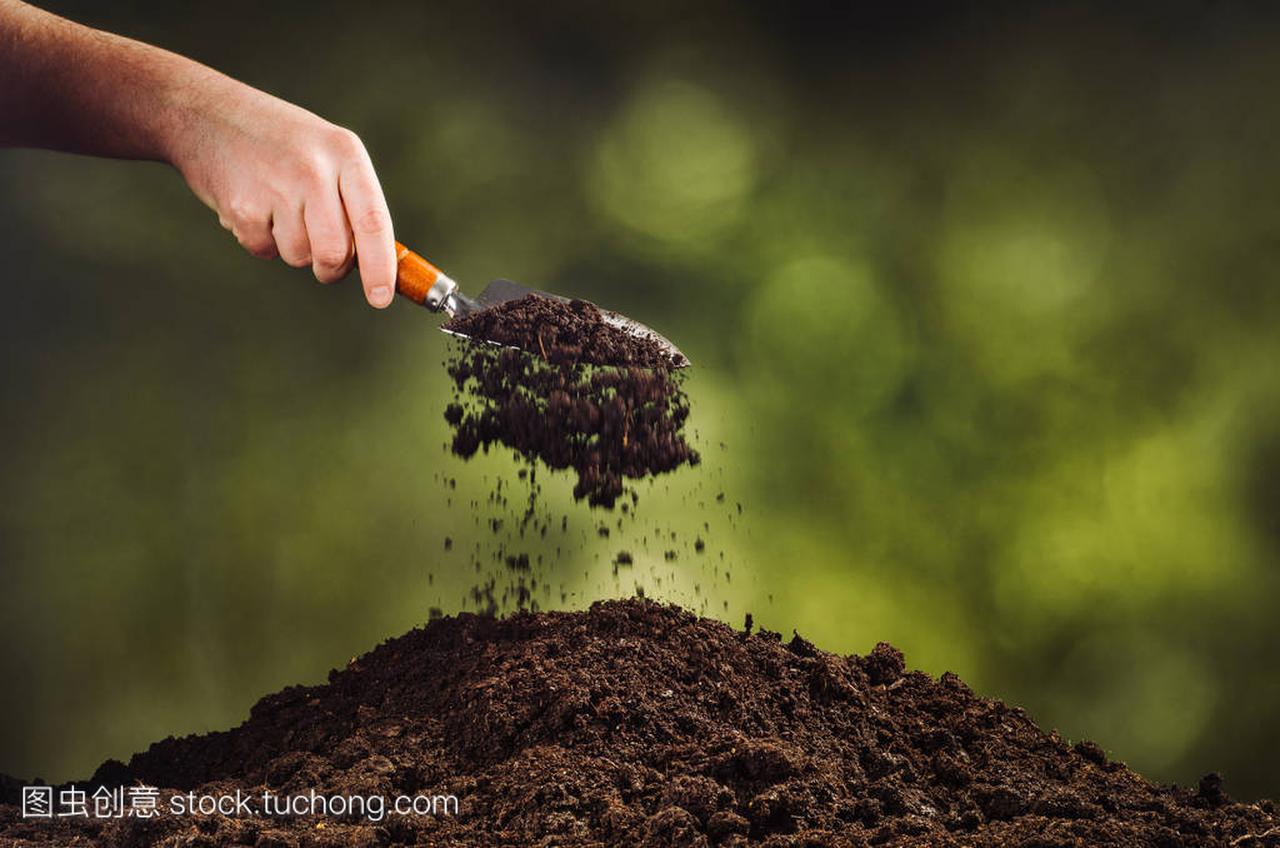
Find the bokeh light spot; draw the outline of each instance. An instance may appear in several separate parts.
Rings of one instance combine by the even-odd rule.
[[[757,152],[748,126],[709,90],[683,81],[662,80],[639,90],[599,141],[590,176],[590,191],[602,212],[631,230],[672,245],[691,244],[722,234],[737,220],[756,179]]]

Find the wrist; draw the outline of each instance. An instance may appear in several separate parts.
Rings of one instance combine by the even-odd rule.
[[[193,63],[192,67],[184,68],[182,73],[166,75],[157,86],[153,125],[154,145],[157,158],[171,165],[186,175],[213,131],[213,122],[216,111],[213,107],[221,82],[232,82],[216,72]]]

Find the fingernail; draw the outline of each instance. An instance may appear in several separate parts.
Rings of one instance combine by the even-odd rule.
[[[392,292],[390,288],[386,286],[379,286],[372,289],[370,293],[370,300],[373,305],[377,307],[382,307],[386,306],[391,302],[392,296]]]

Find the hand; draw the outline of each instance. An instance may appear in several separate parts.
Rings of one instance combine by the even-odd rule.
[[[366,299],[376,307],[386,307],[394,297],[396,256],[389,211],[367,152],[356,135],[299,108],[178,55],[139,42],[90,29],[16,0],[0,0],[0,127],[0,145],[37,146],[99,155],[170,161],[182,174],[193,191],[252,254],[265,258],[280,256],[292,266],[311,265],[318,280],[330,283],[346,275],[358,257]]]
[[[185,112],[195,117],[174,127],[168,156],[200,199],[217,213],[221,224],[233,233],[248,252],[265,260],[279,256],[293,267],[311,266],[317,280],[327,284],[345,277],[357,259],[366,299],[373,307],[386,308],[394,297],[397,264],[390,214],[368,153],[355,133],[325,121],[306,110],[220,75],[203,79],[205,90],[194,92]]]

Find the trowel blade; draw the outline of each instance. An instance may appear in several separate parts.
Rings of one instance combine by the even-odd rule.
[[[569,304],[570,298],[535,289],[504,279],[498,279],[490,283],[475,299],[470,301],[471,311],[487,309],[502,303],[522,298],[529,294],[535,294]],[[635,336],[653,339],[671,359],[675,369],[690,366],[690,360],[668,339],[648,326],[623,315],[597,306],[605,322]],[[459,337],[470,338],[465,334],[442,327],[442,331]]]

